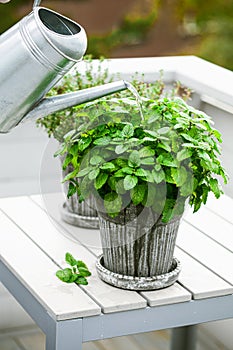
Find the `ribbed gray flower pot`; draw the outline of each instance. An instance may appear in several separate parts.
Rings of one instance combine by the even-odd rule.
[[[98,214],[96,208],[96,204],[93,196],[91,196],[83,202],[80,203],[77,193],[69,198],[67,198],[65,202],[62,206],[60,210],[62,220],[70,224],[75,226],[88,228],[99,229],[99,221]],[[73,168],[70,164],[64,172],[63,170],[63,178],[69,173],[73,171]],[[65,181],[64,185],[64,189],[67,195],[68,191],[69,183]],[[63,164],[64,156],[60,158]]]
[[[180,270],[180,264],[173,256],[177,234],[181,218],[179,216],[166,224],[162,223],[161,219],[156,216],[152,209],[144,208],[143,212],[138,216],[136,212],[133,213],[125,212],[128,217],[126,221],[122,213],[117,220],[112,219],[102,212],[99,212],[100,228],[101,239],[103,251],[103,257],[99,257],[96,266],[99,276],[105,281],[118,287],[127,289],[146,290],[162,288],[172,284],[177,280]]]

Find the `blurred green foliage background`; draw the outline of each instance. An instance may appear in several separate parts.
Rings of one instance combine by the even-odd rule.
[[[101,56],[110,57],[140,57],[145,56],[196,55],[227,68],[233,70],[233,0],[113,0],[44,0],[40,5],[50,8],[71,18],[79,23],[86,29],[88,36],[88,53],[97,58]],[[25,0],[12,0],[6,4],[0,4],[0,33],[2,33],[31,11],[33,1]]]

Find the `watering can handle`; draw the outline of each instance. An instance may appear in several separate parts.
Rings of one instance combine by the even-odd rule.
[[[34,0],[33,7],[33,8],[39,6],[41,1],[42,0]]]

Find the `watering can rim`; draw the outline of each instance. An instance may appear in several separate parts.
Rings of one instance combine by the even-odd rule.
[[[67,59],[76,62],[80,62],[78,61],[82,60],[83,54],[81,56],[80,54],[78,58],[73,57],[70,55],[68,55],[58,47],[57,42],[58,44],[60,39],[64,40],[68,43],[67,44],[71,43],[71,41],[75,41],[75,43],[78,37],[79,41],[81,37],[82,38],[83,44],[83,51],[85,52],[87,45],[87,38],[85,30],[80,24],[73,20],[51,9],[44,7],[38,6],[34,6],[32,12],[30,13],[34,16],[37,27],[47,42],[60,54]],[[45,10],[62,18],[72,23],[80,29],[79,32],[69,35],[58,33],[57,32],[50,29],[44,24],[40,17],[39,13],[41,10]],[[26,17],[23,19],[26,20]]]

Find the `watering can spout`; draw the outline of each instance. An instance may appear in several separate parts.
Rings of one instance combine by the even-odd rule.
[[[50,114],[78,105],[95,100],[96,99],[127,89],[127,82],[123,80],[118,81],[98,86],[89,88],[75,92],[69,93],[48,98],[45,98],[38,104],[26,115],[25,119],[34,119],[41,118]]]

